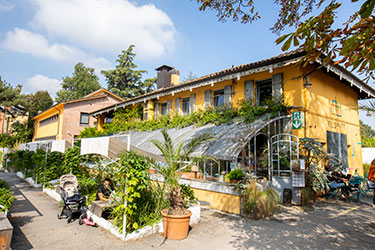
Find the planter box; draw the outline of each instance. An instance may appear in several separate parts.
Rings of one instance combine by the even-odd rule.
[[[190,179],[196,179],[196,172],[184,172],[181,174],[181,178]]]
[[[4,212],[0,212],[0,249],[4,249],[6,250],[10,249],[11,242],[13,230],[13,228]]]

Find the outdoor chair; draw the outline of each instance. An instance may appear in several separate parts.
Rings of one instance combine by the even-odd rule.
[[[363,191],[361,196],[362,196],[363,199],[366,195],[368,197],[373,197],[373,193],[375,189],[375,185],[373,183],[369,182],[370,181],[366,178],[368,177],[367,175],[365,180],[363,184],[362,191]]]
[[[348,184],[349,184],[351,196],[352,199],[353,197],[353,195],[357,194],[356,201],[357,202],[359,202],[361,197],[362,197],[366,194],[365,193],[363,189],[364,178],[359,176],[355,176],[350,179]]]

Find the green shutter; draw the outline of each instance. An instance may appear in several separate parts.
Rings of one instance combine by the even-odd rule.
[[[274,100],[281,100],[283,95],[283,77],[282,73],[280,73],[272,76],[272,96]]]
[[[159,117],[159,103],[155,103],[154,106],[154,115],[156,121]]]
[[[211,90],[206,90],[208,91],[205,91],[204,97],[205,105],[206,108],[211,107]]]
[[[251,102],[253,106],[254,104],[254,80],[249,80],[251,81],[246,81],[245,84],[245,98]]]
[[[230,107],[231,105],[231,101],[232,97],[231,99],[232,91],[232,86],[230,85],[226,86],[224,88],[224,103],[225,105]]]
[[[172,109],[172,100],[169,100],[167,103],[167,114],[170,114]]]
[[[189,110],[189,112],[190,114],[194,112],[195,112],[195,94],[191,94],[189,98],[189,107],[190,105]]]
[[[180,115],[181,105],[181,100],[180,102],[181,98],[176,98],[175,101],[175,112],[179,115]]]

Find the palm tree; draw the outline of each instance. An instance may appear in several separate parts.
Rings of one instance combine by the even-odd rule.
[[[165,129],[162,129],[161,132],[163,136],[164,141],[154,140],[150,141],[158,148],[165,159],[165,164],[155,164],[155,168],[164,178],[164,182],[167,187],[167,192],[169,195],[170,208],[168,211],[169,215],[174,211],[182,211],[184,208],[184,203],[181,194],[181,189],[178,182],[182,172],[182,170],[188,167],[194,162],[188,161],[191,154],[193,152],[202,144],[212,139],[213,139],[212,135],[207,133],[206,134],[202,134],[194,138],[188,143],[184,146],[183,141],[175,145]]]

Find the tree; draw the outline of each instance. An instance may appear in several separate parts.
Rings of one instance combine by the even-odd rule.
[[[133,51],[134,45],[130,45],[128,49],[123,51],[118,57],[116,61],[118,64],[115,69],[105,71],[104,69],[101,73],[105,76],[108,86],[107,85],[108,90],[121,97],[125,99],[140,95],[151,91],[155,89],[156,78],[146,79],[143,83],[141,79],[143,74],[148,72],[144,70],[136,70],[137,66],[133,61],[136,54]]]
[[[98,81],[98,77],[94,74],[94,69],[89,67],[85,67],[83,63],[80,62],[75,65],[73,74],[72,78],[68,76],[63,79],[61,86],[61,90],[56,93],[56,102],[62,102],[81,98],[101,88],[101,86]]]
[[[9,108],[13,106],[18,106],[25,107],[27,102],[27,100],[25,96],[21,94],[22,86],[23,85],[19,85],[15,88],[5,81],[2,80],[0,75],[0,105],[4,108]]]
[[[194,71],[190,71],[187,76],[183,78],[184,83],[185,81],[189,81],[194,79],[197,78],[197,75],[192,72]]]
[[[360,127],[361,135],[362,147],[375,147],[375,130],[373,129],[368,125],[360,121]]]
[[[375,17],[373,14],[375,4],[375,0],[362,0],[363,4],[359,10],[355,10],[345,23],[338,28],[335,22],[336,15],[343,1],[329,0],[275,0],[274,2],[281,7],[279,13],[279,18],[271,30],[278,35],[288,27],[293,27],[296,31],[280,36],[276,41],[277,45],[283,43],[282,50],[286,51],[290,49],[292,44],[297,47],[300,46],[306,51],[306,56],[301,60],[301,64],[305,65],[310,62],[322,58],[324,64],[332,63],[337,64],[342,63],[346,67],[365,75],[365,80],[374,79],[375,60],[373,54],[375,47]],[[255,10],[255,1],[251,0],[197,0],[201,10],[211,9],[217,11],[217,15],[220,21],[224,21],[230,18],[234,21],[241,20],[242,23],[250,23],[260,18],[259,14]],[[316,16],[307,17],[315,10],[320,8],[324,9]],[[360,0],[352,0],[352,2],[357,2]]]
[[[36,93],[29,95],[30,108],[29,106],[30,117],[36,116],[39,112],[42,112],[49,108],[53,105],[53,101],[51,97],[48,92],[49,91],[37,91]]]

